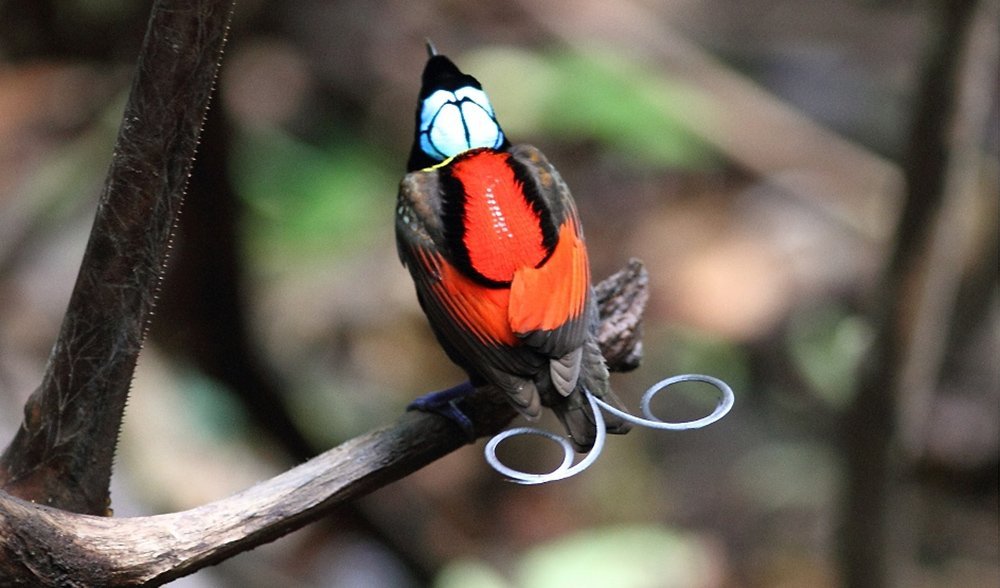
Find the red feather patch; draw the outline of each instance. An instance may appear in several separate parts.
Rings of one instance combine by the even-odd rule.
[[[512,282],[509,309],[510,325],[515,334],[522,335],[538,330],[555,330],[583,313],[590,285],[589,265],[585,246],[572,219],[568,219],[559,230],[559,241],[551,257],[540,268],[526,267],[518,269]]]
[[[457,160],[452,167],[452,175],[462,183],[465,193],[464,221],[465,225],[464,242],[472,267],[484,277],[497,282],[510,282],[518,269],[537,266],[548,253],[543,243],[543,233],[538,215],[524,195],[521,183],[516,179],[504,153],[481,151],[471,156]]]
[[[517,340],[508,320],[508,310],[510,290],[503,288],[489,288],[481,285],[466,277],[445,260],[436,252],[421,252],[420,261],[430,274],[440,277],[430,285],[435,298],[443,303],[444,307],[455,322],[474,335],[479,342],[485,345],[517,345]]]

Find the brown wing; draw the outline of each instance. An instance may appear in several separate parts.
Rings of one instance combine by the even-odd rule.
[[[539,399],[534,383],[536,375],[545,369],[546,358],[521,345],[509,324],[508,315],[510,291],[506,288],[491,288],[475,282],[456,268],[448,259],[440,213],[440,195],[436,171],[428,170],[409,173],[400,185],[396,222],[397,245],[402,260],[411,273],[421,305],[436,335],[451,359],[466,370],[474,379],[484,380],[503,389],[524,414],[534,417],[540,413]]]
[[[558,173],[539,150],[529,145],[516,145],[510,149],[513,164],[524,181],[524,189],[533,191],[536,198],[549,210],[559,236],[556,247],[548,259],[538,267],[525,269],[516,276],[511,288],[511,317],[514,328],[524,342],[554,360],[550,366],[551,378],[556,391],[564,397],[573,392],[583,363],[582,349],[596,318],[590,310],[592,295],[591,291],[589,263],[581,226],[570,191]]]

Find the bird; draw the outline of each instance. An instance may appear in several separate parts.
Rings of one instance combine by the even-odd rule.
[[[413,279],[418,300],[436,337],[450,359],[467,373],[473,388],[491,386],[503,392],[515,409],[530,420],[539,418],[543,406],[551,408],[562,423],[576,451],[587,452],[594,444],[597,424],[584,390],[621,409],[621,402],[609,387],[609,374],[595,336],[599,320],[582,226],[570,189],[539,148],[510,142],[500,126],[494,109],[478,79],[462,71],[428,42],[428,58],[422,74],[412,147],[398,193],[395,220],[398,254]],[[608,433],[626,433],[630,425],[614,415],[605,416],[605,427]],[[420,409],[449,401],[446,390],[436,402],[432,393],[413,405]]]

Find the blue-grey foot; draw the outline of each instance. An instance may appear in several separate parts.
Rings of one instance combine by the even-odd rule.
[[[477,439],[475,428],[470,418],[462,412],[457,403],[475,391],[471,382],[467,381],[447,389],[431,393],[418,397],[407,406],[407,410],[416,410],[438,414],[457,424],[465,434],[470,443]]]

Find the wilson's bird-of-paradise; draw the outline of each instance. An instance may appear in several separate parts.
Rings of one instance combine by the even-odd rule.
[[[512,145],[501,128],[493,108],[480,83],[430,47],[430,55],[424,70],[416,113],[416,127],[406,175],[400,184],[396,212],[396,235],[400,258],[412,276],[420,304],[447,355],[467,372],[473,387],[493,386],[503,391],[517,410],[529,418],[539,417],[543,405],[551,408],[561,420],[578,451],[590,450],[596,435],[595,419],[584,390],[616,407],[622,406],[609,387],[609,375],[594,335],[599,320],[591,283],[587,251],[576,207],[567,185],[542,153],[531,145]],[[607,432],[626,433],[629,424],[613,416],[605,420]]]

